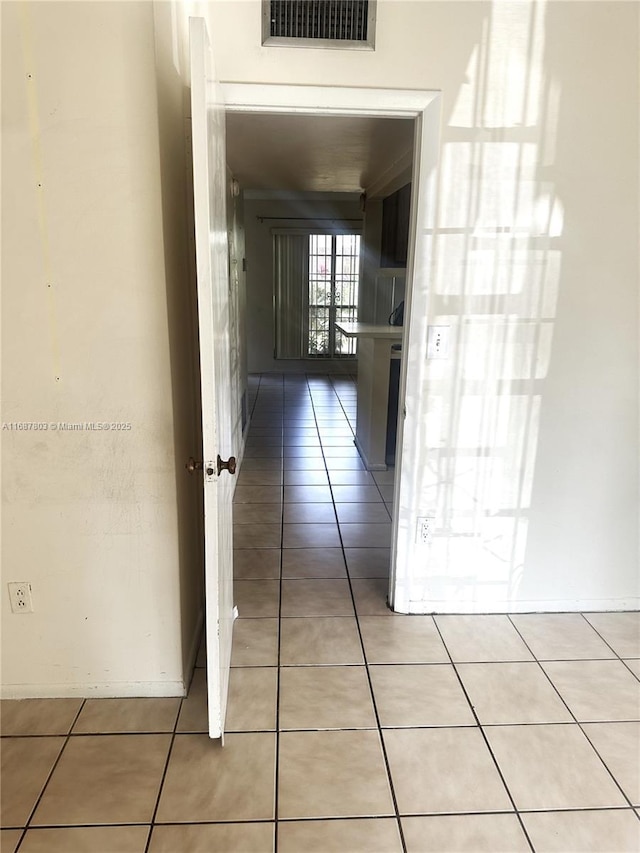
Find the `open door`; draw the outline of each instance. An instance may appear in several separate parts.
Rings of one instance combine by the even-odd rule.
[[[232,441],[230,360],[229,355],[229,288],[226,201],[225,115],[219,88],[215,82],[212,56],[204,18],[190,18],[190,39],[191,104],[197,291],[202,412],[203,462],[191,463],[198,473],[202,470],[204,489],[205,575],[205,603],[209,737],[223,738],[229,679],[233,621],[232,504],[234,463]]]

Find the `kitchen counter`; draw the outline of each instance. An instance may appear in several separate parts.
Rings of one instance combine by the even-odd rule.
[[[355,443],[368,470],[386,470],[386,445],[390,363],[391,359],[400,357],[399,352],[392,350],[392,345],[401,343],[403,336],[403,326],[378,325],[355,322],[337,322],[336,326],[345,336],[358,339],[358,351],[357,414]]]

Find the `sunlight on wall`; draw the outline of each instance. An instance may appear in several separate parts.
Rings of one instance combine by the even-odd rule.
[[[474,49],[444,137],[441,155],[437,223],[434,233],[434,272],[429,315],[429,323],[451,325],[451,359],[428,362],[424,376],[423,433],[417,440],[429,449],[429,464],[414,481],[413,506],[436,519],[434,536],[429,544],[415,546],[408,610],[416,612],[469,605],[473,609],[509,609],[517,594],[522,575],[540,419],[540,383],[547,376],[551,357],[561,258],[558,240],[562,233],[563,210],[552,183],[544,177],[543,164],[552,165],[560,93],[543,78],[545,4],[494,4],[484,25],[482,40]]]

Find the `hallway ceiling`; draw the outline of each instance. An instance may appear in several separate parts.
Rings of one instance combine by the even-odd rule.
[[[234,176],[244,189],[307,192],[361,192],[385,183],[387,178],[393,178],[411,164],[414,124],[413,120],[363,117],[249,114],[229,112],[226,117],[227,139],[227,161]]]

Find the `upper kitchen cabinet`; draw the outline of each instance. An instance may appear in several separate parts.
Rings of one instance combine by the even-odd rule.
[[[411,192],[411,184],[410,182],[383,200],[380,268],[406,268],[407,260],[410,210]]]

